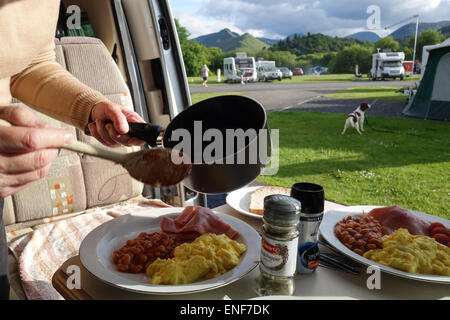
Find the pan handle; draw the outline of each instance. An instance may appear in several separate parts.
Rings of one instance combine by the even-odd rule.
[[[129,131],[127,135],[137,138],[145,142],[152,147],[155,147],[157,144],[157,138],[159,137],[160,133],[164,131],[164,128],[159,125],[151,123],[146,123],[128,122],[129,126]],[[87,125],[84,132],[87,136],[91,136],[90,130]],[[110,120],[104,121],[105,125],[113,122]]]

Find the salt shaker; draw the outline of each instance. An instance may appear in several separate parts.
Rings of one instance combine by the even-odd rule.
[[[260,268],[260,276],[258,281],[257,294],[262,296],[273,295],[292,295],[295,289],[294,282],[294,277],[296,269],[298,240],[299,233],[297,228],[299,220],[301,205],[299,201],[291,197],[284,195],[271,195],[264,198],[264,211],[263,218],[264,224],[262,228],[262,238]]]

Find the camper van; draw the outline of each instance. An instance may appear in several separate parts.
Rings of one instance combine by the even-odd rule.
[[[393,79],[400,78],[402,81],[405,75],[405,70],[403,65],[403,61],[405,57],[404,52],[378,52],[372,55],[372,67],[370,71],[370,75],[373,80],[391,78]]]
[[[230,57],[224,58],[224,65],[223,70],[226,83],[239,82],[241,81],[241,76],[237,73],[237,69],[240,69],[241,72],[243,72],[243,80],[246,82],[253,82],[257,81],[257,76],[256,65],[254,57],[238,56],[236,57]]]

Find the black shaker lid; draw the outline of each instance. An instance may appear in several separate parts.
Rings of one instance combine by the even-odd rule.
[[[274,195],[269,195],[264,198],[264,211],[263,218],[270,223],[275,225],[282,226],[290,226],[299,222],[301,207],[301,203],[297,200],[289,196],[278,194]]]
[[[324,191],[323,187],[317,184],[309,183],[295,183],[291,189],[291,197],[292,197],[300,201],[301,205],[301,212],[313,214],[320,213],[324,211]]]

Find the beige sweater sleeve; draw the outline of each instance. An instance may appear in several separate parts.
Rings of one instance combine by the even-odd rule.
[[[65,70],[55,61],[55,44],[52,42],[47,48],[32,61],[29,66],[22,71],[11,78],[10,87],[12,95],[31,107],[56,119],[70,124],[84,131],[84,129],[88,122],[91,111],[94,105],[101,101],[107,100],[101,93],[86,86]]]

